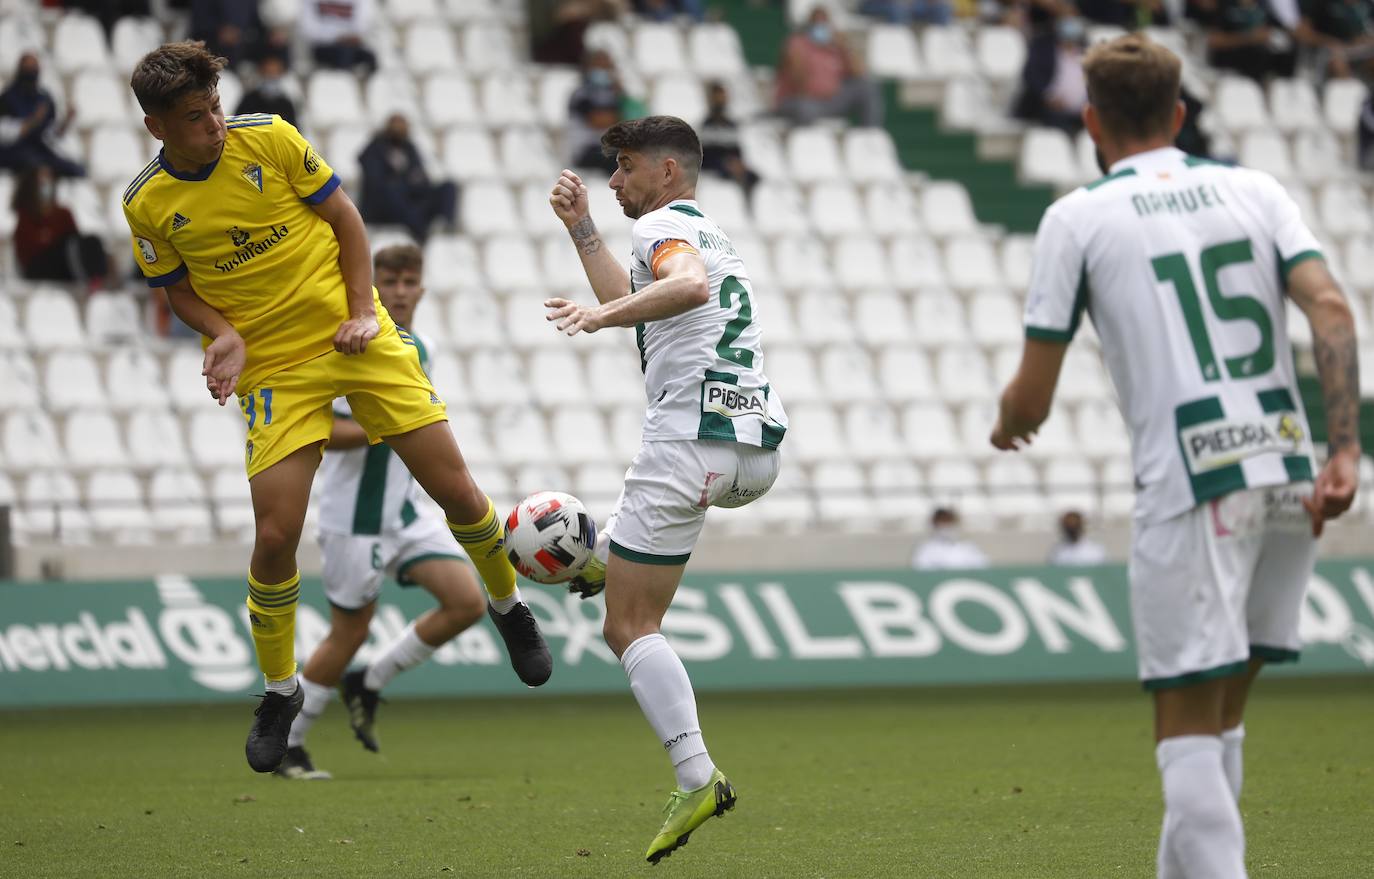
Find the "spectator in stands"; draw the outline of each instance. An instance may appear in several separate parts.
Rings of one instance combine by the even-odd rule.
[[[1374,96],[1369,96],[1362,104],[1357,124],[1357,163],[1360,169],[1367,172],[1374,171]]]
[[[580,64],[586,57],[585,34],[592,24],[599,21],[614,21],[626,12],[625,0],[559,0],[540,35],[539,28],[544,22],[532,16],[531,27],[536,31],[532,55],[535,62],[547,64]]]
[[[410,137],[408,121],[402,114],[392,114],[383,129],[369,142],[358,157],[363,179],[361,212],[366,222],[380,224],[396,223],[406,226],[415,240],[423,244],[433,223],[437,218],[452,226],[456,217],[457,187],[452,181],[432,182],[425,170],[419,151]]]
[[[190,37],[194,40],[203,40],[212,51],[227,58],[234,67],[254,58],[258,46],[262,45],[265,29],[259,14],[259,4],[254,0],[191,0]]]
[[[60,176],[73,177],[85,176],[85,168],[64,156],[52,144],[69,125],[74,113],[70,107],[60,118],[55,101],[39,82],[41,69],[38,57],[32,53],[24,53],[20,58],[13,81],[0,94],[0,169],[20,170],[37,165],[47,166]]]
[[[1161,0],[1075,0],[1077,14],[1095,23],[1120,27],[1130,31],[1153,26],[1165,26],[1170,22],[1165,3]]]
[[[1367,74],[1374,72],[1370,63],[1374,56],[1374,4],[1369,0],[1299,0],[1300,19],[1293,33],[1299,43],[1319,50],[1323,66],[1330,75],[1337,77],[1351,77],[1354,68],[1361,68]]]
[[[66,9],[83,11],[100,21],[108,40],[111,36],[115,25],[119,18],[131,16],[148,17],[151,13],[149,0],[66,0],[64,5]]]
[[[308,0],[302,4],[297,27],[300,34],[310,46],[314,60],[321,66],[340,69],[359,70],[370,75],[377,67],[375,55],[364,43],[373,19],[372,0]]]
[[[1021,88],[1013,108],[1015,118],[1061,129],[1072,136],[1082,128],[1081,113],[1087,101],[1086,82],[1082,71],[1081,62],[1086,43],[1086,29],[1082,20],[1073,16],[1057,19],[1054,28],[1035,35],[1030,40],[1021,78]]]
[[[705,3],[701,0],[634,0],[634,9],[637,14],[650,20],[660,22],[669,22],[679,16],[685,17],[697,22],[703,21],[705,16]]]
[[[912,567],[918,570],[941,570],[986,568],[989,563],[987,556],[978,546],[962,536],[959,514],[953,508],[941,507],[934,511],[931,522],[931,536],[919,546],[913,556]]]
[[[1208,62],[1213,67],[1230,69],[1261,82],[1272,76],[1292,77],[1296,60],[1296,53],[1288,34],[1276,25],[1262,0],[1216,0],[1205,23],[1208,28],[1206,39]]]
[[[908,25],[918,23],[922,24],[945,25],[951,21],[953,12],[950,0],[863,0],[859,7],[859,14],[895,24]]]
[[[779,114],[799,124],[810,124],[823,117],[846,117],[856,113],[861,126],[881,126],[883,122],[883,99],[878,83],[866,75],[861,64],[831,21],[828,11],[823,7],[816,7],[809,17],[805,27],[789,36],[783,48],[777,78],[776,108]]]
[[[707,87],[708,115],[698,128],[703,151],[702,169],[713,172],[736,182],[750,192],[760,177],[745,165],[742,155],[738,125],[731,117],[729,110],[729,94],[724,85],[714,81]]]
[[[1080,512],[1071,510],[1063,514],[1059,521],[1061,540],[1052,548],[1048,558],[1048,564],[1056,566],[1088,566],[1104,564],[1106,560],[1106,551],[1101,545],[1085,536],[1085,520]]]
[[[15,216],[14,245],[21,276],[31,280],[76,281],[86,283],[92,291],[102,286],[108,267],[104,248],[97,236],[80,234],[71,211],[56,202],[56,174],[47,165],[37,165],[26,170],[20,178],[12,200]]]
[[[258,85],[242,96],[235,113],[266,113],[279,115],[292,125],[296,125],[296,109],[295,104],[285,87],[286,65],[281,57],[273,53],[262,58],[257,67]]]
[[[624,119],[636,118],[646,113],[642,103],[628,95],[621,83],[612,58],[605,50],[591,50],[584,59],[582,81],[570,97],[570,119],[567,134],[567,143],[571,165],[576,168],[598,168],[613,174],[616,167],[616,161],[603,155],[600,142],[601,135],[614,124]]]

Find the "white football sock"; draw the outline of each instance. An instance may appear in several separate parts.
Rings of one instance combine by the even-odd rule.
[[[323,713],[334,694],[334,688],[313,682],[301,675],[300,684],[303,690],[303,705],[293,722],[288,738],[288,747],[303,746],[306,735],[311,726]]]
[[[522,601],[518,587],[510,595],[502,599],[496,599],[488,596],[491,607],[498,613],[503,614],[507,613]]]
[[[1222,764],[1222,741],[1216,736],[1189,735],[1168,738],[1159,743],[1156,750],[1157,762],[1162,776],[1165,805],[1165,826],[1162,834],[1159,860],[1160,876],[1178,875],[1202,877],[1209,879],[1245,879],[1244,854],[1244,832],[1237,804],[1231,793]],[[1183,867],[1177,875],[1165,871],[1174,864]]]
[[[413,667],[423,662],[433,655],[437,648],[426,644],[418,635],[414,620],[404,630],[400,636],[385,648],[383,652],[368,665],[364,678],[364,686],[375,691],[380,690],[400,672]]]
[[[1243,779],[1243,742],[1245,735],[1244,723],[1231,729],[1222,731],[1221,738],[1223,745],[1223,764],[1227,779],[1235,799],[1239,801]]]
[[[678,787],[684,790],[695,790],[707,784],[715,767],[708,756],[699,725],[695,700],[690,680],[682,663],[663,636],[657,633],[641,637],[628,646],[620,659],[629,677],[632,690],[646,718],[665,747],[674,766]]]
[[[294,673],[289,677],[279,681],[275,681],[265,680],[265,688],[268,693],[276,693],[289,696],[296,691],[298,684],[298,675]]]

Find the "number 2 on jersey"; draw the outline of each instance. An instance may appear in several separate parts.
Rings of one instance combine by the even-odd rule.
[[[739,364],[747,368],[752,368],[754,355],[751,349],[732,347],[733,344],[752,321],[752,307],[748,291],[734,276],[727,276],[722,283],[719,292],[719,304],[721,308],[731,308],[733,297],[738,296],[740,304],[738,315],[728,322],[716,348],[717,356],[726,361]]]
[[[1225,359],[1226,370],[1231,378],[1247,378],[1264,374],[1273,368],[1275,360],[1272,319],[1261,301],[1248,294],[1224,295],[1219,288],[1218,273],[1224,267],[1254,262],[1250,240],[1241,239],[1211,246],[1201,252],[1199,260],[1208,300],[1215,315],[1221,321],[1249,321],[1255,325],[1260,335],[1259,346],[1251,353]],[[1221,375],[1202,309],[1202,305],[1187,259],[1183,253],[1175,252],[1154,258],[1151,262],[1157,279],[1174,287],[1204,380],[1210,382],[1219,380]]]

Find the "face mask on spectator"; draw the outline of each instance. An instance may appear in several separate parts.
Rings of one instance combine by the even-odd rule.
[[[587,79],[590,84],[596,87],[610,87],[613,83],[613,77],[609,70],[602,68],[593,68],[587,72]]]
[[[40,203],[49,204],[53,202],[55,197],[55,183],[50,180],[39,181],[37,188],[37,197]]]
[[[833,33],[830,25],[825,23],[818,23],[811,25],[809,31],[810,39],[817,44],[825,45],[830,43],[833,37]]]
[[[39,77],[39,70],[21,70],[17,77],[17,82],[25,88],[31,91],[37,88]]]

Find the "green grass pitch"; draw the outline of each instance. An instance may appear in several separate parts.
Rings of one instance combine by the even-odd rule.
[[[707,823],[686,846],[655,868],[641,860],[673,776],[630,696],[397,702],[383,706],[379,719],[383,755],[366,754],[353,740],[337,701],[318,724],[309,744],[316,763],[337,776],[330,782],[288,782],[248,771],[241,753],[252,705],[7,712],[0,724],[0,877],[622,877],[1151,877],[1161,806],[1149,728],[1149,701],[1130,684],[1113,685],[701,695],[701,714],[713,755],[736,783],[741,797],[736,811]],[[1373,701],[1368,678],[1261,680],[1249,716],[1244,801],[1251,877],[1349,877],[1369,875],[1374,849]]]

